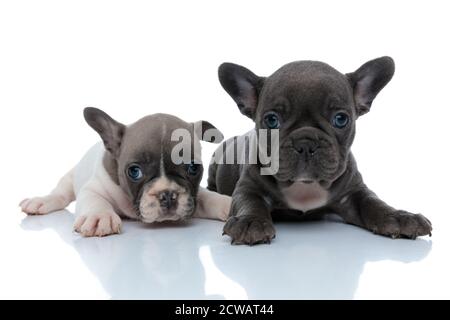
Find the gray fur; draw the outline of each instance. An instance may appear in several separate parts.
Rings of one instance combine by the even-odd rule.
[[[389,57],[382,57],[366,63],[353,73],[343,74],[325,63],[314,61],[300,61],[287,64],[268,77],[259,77],[246,68],[230,63],[223,63],[219,69],[219,78],[222,85],[237,104],[241,112],[255,121],[255,129],[265,128],[264,117],[268,111],[275,111],[281,119],[280,134],[280,169],[275,175],[267,176],[260,175],[260,164],[230,165],[212,163],[209,168],[208,188],[233,197],[230,217],[224,227],[224,233],[230,236],[233,243],[253,244],[270,242],[276,235],[271,216],[277,212],[290,210],[282,190],[290,186],[301,176],[319,184],[330,193],[326,205],[306,212],[307,216],[319,216],[325,212],[335,212],[347,222],[385,236],[413,238],[431,233],[431,223],[423,216],[392,208],[379,199],[364,183],[350,149],[355,135],[355,122],[358,117],[368,112],[375,97],[394,75],[394,61]],[[346,113],[351,121],[344,129],[332,127],[332,118],[338,111]],[[230,139],[219,147],[227,149],[235,147],[235,139]],[[302,150],[311,150],[309,154]],[[298,212],[300,216],[306,213]]]

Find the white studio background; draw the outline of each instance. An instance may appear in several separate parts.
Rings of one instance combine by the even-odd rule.
[[[22,197],[45,194],[99,137],[83,120],[82,111],[85,106],[94,106],[102,109],[121,122],[130,123],[145,115],[158,112],[170,113],[189,121],[204,119],[216,125],[228,137],[245,132],[252,127],[252,122],[240,114],[233,101],[220,86],[216,71],[220,63],[227,61],[244,65],[259,75],[269,75],[284,64],[296,60],[321,60],[344,72],[351,72],[368,60],[385,55],[392,56],[396,62],[396,73],[393,79],[374,101],[372,111],[359,120],[353,150],[366,182],[381,198],[396,207],[425,214],[434,224],[434,249],[450,234],[448,208],[450,106],[448,100],[450,63],[449,28],[450,5],[448,1],[221,1],[16,1],[0,1],[0,102],[2,150],[0,159],[1,169],[1,216],[19,215],[18,203]],[[207,163],[214,147],[204,143],[203,161]]]

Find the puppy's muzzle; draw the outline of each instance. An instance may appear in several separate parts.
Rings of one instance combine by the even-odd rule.
[[[308,139],[302,138],[304,139],[293,139],[292,144],[293,147],[297,152],[305,161],[313,157],[317,154],[317,152],[320,147],[318,142],[314,140]]]
[[[326,153],[329,149],[333,149],[333,141],[325,134],[316,128],[310,127],[304,127],[294,131],[289,137],[290,141],[290,146],[297,152],[299,159],[306,161],[319,157],[323,156],[322,152]]]
[[[301,181],[308,184],[317,181],[330,181],[334,179],[339,168],[339,150],[336,142],[324,132],[318,128],[310,127],[305,127],[297,129],[290,134],[281,147],[282,151],[280,159],[280,169],[278,173],[277,178],[282,181]]]
[[[148,223],[166,221],[173,221],[187,218],[190,217],[195,209],[195,200],[193,195],[184,187],[164,176],[159,178],[158,178],[144,186],[142,195],[139,201],[139,213],[142,221]]]
[[[159,202],[161,208],[168,210],[172,209],[176,209],[178,202],[178,194],[176,191],[170,190],[162,190],[158,195]]]

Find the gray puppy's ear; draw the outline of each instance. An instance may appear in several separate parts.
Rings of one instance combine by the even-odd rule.
[[[260,92],[264,83],[265,78],[256,75],[245,67],[230,63],[224,63],[220,65],[218,72],[220,83],[225,90],[233,99],[236,103],[241,113],[254,120]]]
[[[103,141],[105,147],[114,157],[118,156],[122,139],[126,128],[126,126],[120,123],[113,119],[107,114],[101,110],[96,108],[90,107],[84,108],[84,117],[86,121],[100,136]]]
[[[347,76],[353,89],[354,98],[356,109],[358,116],[361,116],[369,111],[372,103],[376,96],[391,79],[393,76],[395,69],[394,61],[391,57],[385,56],[364,63],[359,69],[352,73],[348,73]]]
[[[220,143],[224,138],[223,134],[213,125],[209,122],[207,121],[201,120],[192,124],[194,128],[194,131],[198,138],[203,141],[214,143]]]

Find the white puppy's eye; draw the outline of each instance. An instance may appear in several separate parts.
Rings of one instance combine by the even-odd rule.
[[[143,176],[143,173],[141,169],[138,165],[130,165],[132,166],[128,167],[127,174],[130,179],[135,182],[140,180]]]
[[[188,165],[187,170],[187,171],[189,175],[193,175],[193,176],[197,174],[200,170],[200,164],[193,163],[195,162],[193,161]]]

